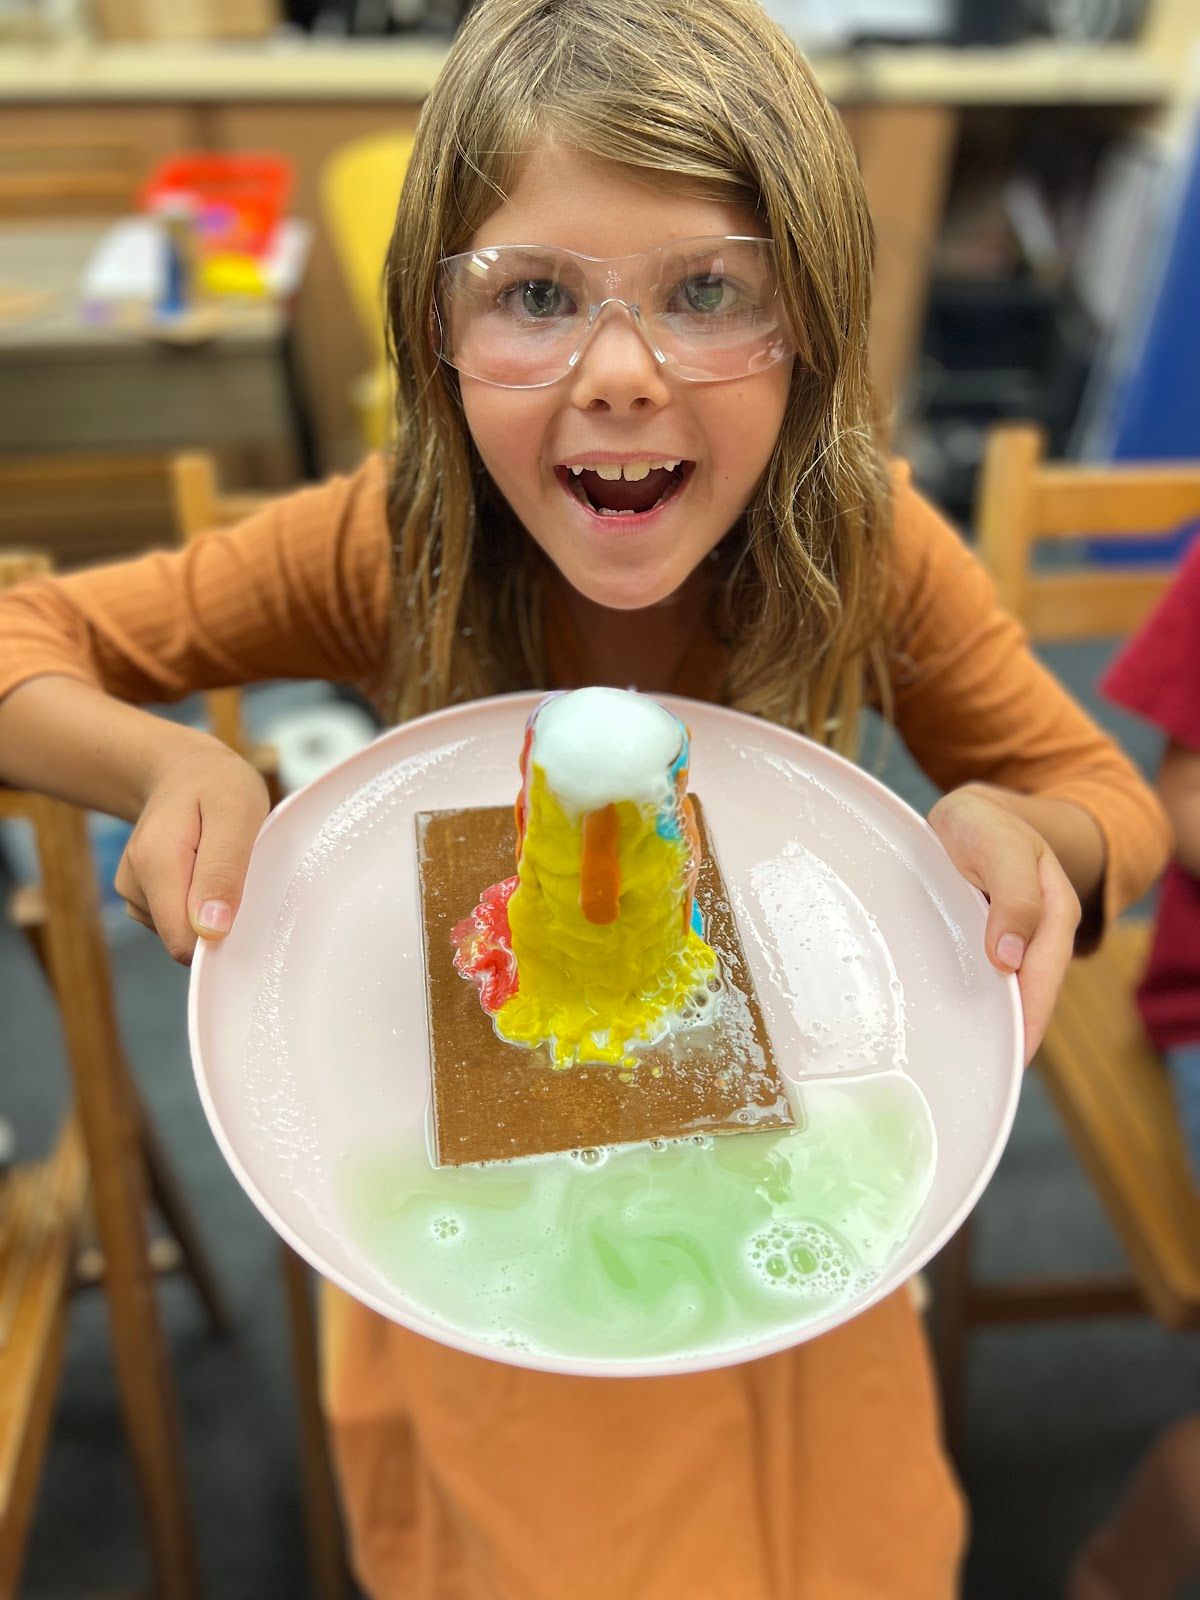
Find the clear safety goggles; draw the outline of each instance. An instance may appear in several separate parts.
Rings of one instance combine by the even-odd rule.
[[[796,350],[780,300],[774,243],[769,239],[724,236],[676,240],[637,255],[599,259],[549,245],[506,245],[455,254],[442,260],[437,299],[440,358],[462,373],[497,386],[535,389],[561,381],[578,363],[591,333],[604,313],[622,307],[659,365],[674,376],[692,382],[726,381],[759,372],[787,358]]]

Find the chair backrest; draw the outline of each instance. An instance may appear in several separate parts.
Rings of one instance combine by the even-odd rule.
[[[0,459],[0,547],[32,545],[49,556],[57,570],[66,571],[78,566],[129,556],[170,541],[175,531],[167,458],[161,453],[81,453],[14,456]]]
[[[1023,622],[1034,640],[1063,641],[1128,634],[1140,624],[1173,577],[1173,568],[1160,562],[1122,562],[1101,567],[1085,558],[1061,569],[1035,570],[1033,556],[1039,544],[1156,542],[1191,520],[1200,520],[1200,463],[1125,466],[1046,463],[1043,434],[1036,427],[1007,425],[993,429],[988,441],[977,504],[979,552],[995,580],[1002,605]]]
[[[337,150],[325,163],[320,176],[322,209],[361,325],[377,360],[385,356],[381,288],[383,266],[401,187],[415,140],[412,132],[395,132],[358,139]]]
[[[186,542],[208,529],[231,525],[251,515],[267,502],[268,496],[250,493],[220,494],[211,457],[200,452],[176,455],[170,463],[171,481],[176,524],[179,537]],[[215,736],[245,756],[250,753],[250,742],[244,723],[241,691],[236,688],[210,690],[205,697],[208,725]]]

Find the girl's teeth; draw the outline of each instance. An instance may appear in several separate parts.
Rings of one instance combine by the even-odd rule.
[[[573,476],[578,477],[585,471],[592,471],[604,481],[617,481],[623,477],[627,481],[642,481],[654,470],[674,471],[680,464],[679,459],[656,462],[646,462],[619,464],[599,464],[592,466],[571,464],[569,469]]]

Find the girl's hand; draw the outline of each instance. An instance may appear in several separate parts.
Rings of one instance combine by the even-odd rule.
[[[267,786],[259,773],[240,757],[215,741],[206,741],[202,747],[174,759],[155,779],[114,878],[130,917],[157,933],[173,958],[186,966],[191,963],[197,936],[218,940],[228,932],[239,905],[252,846],[269,809]]]
[[[958,870],[987,896],[990,903],[984,942],[989,959],[1001,972],[1017,973],[1024,1014],[1026,1065],[1040,1045],[1073,950],[1075,934],[1081,915],[1080,899],[1053,851],[1038,831],[986,794],[968,785],[947,794],[933,806],[928,819]]]

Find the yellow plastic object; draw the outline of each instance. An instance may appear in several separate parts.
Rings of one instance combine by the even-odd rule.
[[[221,253],[201,259],[198,275],[202,289],[209,294],[220,295],[261,296],[265,294],[267,287],[262,268],[253,258],[243,255]]]
[[[320,187],[322,209],[352,301],[375,358],[372,372],[357,380],[352,398],[368,448],[378,447],[385,439],[391,411],[384,338],[382,270],[394,220],[397,200],[415,140],[411,131],[368,136],[340,148],[327,160],[321,172]]]

